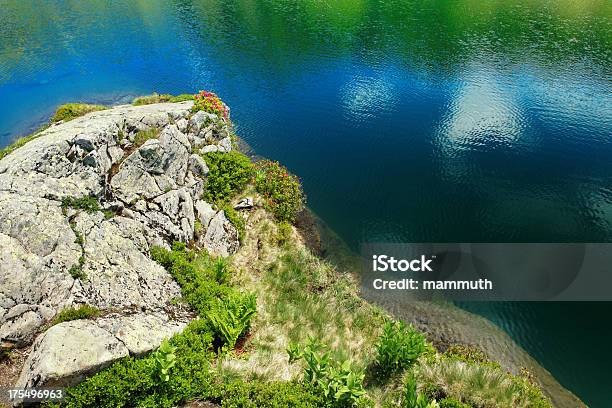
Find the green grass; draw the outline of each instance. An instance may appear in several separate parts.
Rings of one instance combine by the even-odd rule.
[[[100,312],[98,308],[88,305],[84,304],[76,308],[68,308],[64,309],[53,319],[52,324],[53,325],[64,322],[69,321],[81,319],[87,319],[99,316]]]
[[[68,121],[72,120],[76,118],[84,115],[91,112],[103,110],[107,109],[107,107],[100,105],[89,104],[81,103],[70,103],[59,106],[51,119],[51,122]]]
[[[138,106],[151,104],[168,102],[173,103],[181,102],[190,100],[194,100],[194,94],[182,94],[175,96],[168,94],[160,94],[154,93],[150,95],[141,96],[134,99],[132,103],[134,106]]]
[[[64,211],[69,208],[86,211],[88,213],[93,213],[100,210],[100,205],[97,198],[93,196],[84,196],[82,197],[65,197],[62,199],[61,206]]]
[[[160,129],[156,128],[153,128],[145,130],[141,130],[136,133],[134,137],[134,143],[136,146],[140,146],[144,144],[147,140],[154,139],[158,138],[160,133]]]

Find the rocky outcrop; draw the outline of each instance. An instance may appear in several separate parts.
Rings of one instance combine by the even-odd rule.
[[[238,233],[223,213],[201,199],[210,169],[200,155],[204,150],[228,151],[232,148],[227,125],[214,115],[202,112],[191,115],[192,102],[119,107],[91,113],[71,121],[54,125],[0,161],[0,341],[20,347],[33,343],[35,337],[62,308],[80,304],[88,304],[119,315],[91,321],[67,322],[54,326],[36,339],[20,380],[20,385],[69,384],[123,356],[148,352],[186,323],[189,315],[168,314],[171,300],[180,295],[180,289],[169,274],[149,257],[151,247],[157,245],[168,247],[173,241],[192,242],[217,255],[229,255],[238,249]],[[67,208],[61,200],[94,196],[101,209]],[[156,136],[137,146],[139,131],[153,131]]]

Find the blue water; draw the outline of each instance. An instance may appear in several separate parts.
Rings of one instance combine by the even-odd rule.
[[[4,0],[0,13],[0,144],[7,145],[15,136],[27,134],[46,121],[58,104],[79,101],[109,103],[129,102],[135,95],[157,92],[175,94],[203,89],[214,90],[230,105],[238,133],[261,155],[279,160],[301,177],[312,208],[354,249],[361,241],[464,242],[477,241],[612,242],[612,3],[605,1],[509,1],[505,2],[348,0],[342,2],[259,0],[227,2],[211,1],[81,2]],[[464,305],[498,323],[570,390],[592,406],[608,406],[612,380],[608,372],[612,359],[606,349],[612,334],[611,304],[564,304],[505,303]]]

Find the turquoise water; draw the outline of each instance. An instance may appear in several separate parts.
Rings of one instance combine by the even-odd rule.
[[[230,105],[239,134],[261,155],[280,160],[302,178],[312,208],[355,249],[363,241],[465,242],[488,241],[594,242],[612,240],[612,2],[592,0],[528,1],[313,1],[146,1],[132,2],[6,1],[0,9],[0,141],[5,146],[16,136],[29,133],[48,118],[57,104],[76,101],[119,103],[152,91],[176,93],[213,89]],[[609,303],[576,304],[500,303],[463,305],[498,323],[567,387],[593,407],[606,407],[610,399],[612,358],[606,350],[612,333]]]

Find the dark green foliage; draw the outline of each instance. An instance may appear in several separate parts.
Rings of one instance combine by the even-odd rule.
[[[243,242],[246,232],[246,228],[245,221],[234,208],[230,205],[224,205],[222,208],[226,217],[230,222],[234,226],[238,232],[240,242]]]
[[[290,363],[303,359],[306,363],[304,374],[304,382],[312,386],[324,399],[328,403],[333,406],[352,406],[360,402],[364,399],[365,391],[363,387],[364,374],[353,371],[348,360],[341,363],[332,359],[331,355],[326,346],[318,342],[314,338],[310,338],[303,350],[297,345],[291,344],[288,349],[289,359]]]
[[[226,263],[218,260],[214,261],[202,254],[197,260],[185,249],[185,245],[181,243],[175,243],[171,251],[156,247],[151,250],[151,257],[168,270],[181,287],[182,295],[186,302],[197,311],[200,316],[205,317],[210,331],[213,335],[215,345],[222,350],[228,350],[234,347],[238,338],[244,334],[249,329],[251,320],[256,310],[256,299],[254,295],[240,292],[226,284],[228,272]]]
[[[277,162],[266,160],[261,160],[256,165],[255,186],[258,192],[264,196],[266,209],[272,212],[278,221],[284,221],[293,222],[299,212],[303,209],[305,202],[305,197],[303,193],[299,179],[294,175],[289,173],[288,170]]]
[[[76,118],[84,115],[91,112],[107,109],[105,106],[99,105],[88,104],[80,103],[70,103],[59,106],[51,120],[52,122],[65,121],[69,121]]]
[[[471,408],[471,406],[467,404],[465,404],[453,398],[449,397],[442,399],[439,403],[439,407],[442,408]]]
[[[89,213],[93,213],[100,210],[100,206],[98,201],[96,197],[92,196],[84,196],[79,198],[73,197],[64,197],[62,200],[61,206],[64,211],[68,208],[71,208],[85,211]]]
[[[251,179],[253,174],[253,166],[248,157],[236,151],[231,151],[226,153],[220,152],[213,152],[207,153],[203,156],[209,168],[209,173],[204,197],[211,202],[225,202],[244,189]]]
[[[273,408],[296,407],[304,408],[317,407],[321,407],[326,405],[321,396],[315,393],[311,386],[294,382],[275,382],[269,383],[253,382],[236,381],[222,385],[217,392],[220,396],[217,398],[213,398],[213,401],[221,403],[223,408]]]
[[[64,309],[53,319],[52,324],[53,325],[63,322],[81,319],[86,319],[96,317],[101,313],[98,308],[85,304],[75,308],[68,308]]]
[[[423,335],[410,326],[406,326],[403,322],[395,322],[387,321],[384,326],[382,333],[376,346],[377,352],[377,363],[380,374],[387,375],[406,369],[425,351],[425,340]]]

